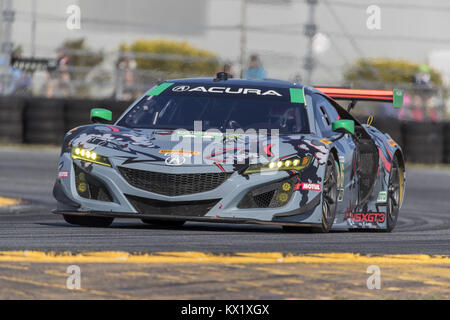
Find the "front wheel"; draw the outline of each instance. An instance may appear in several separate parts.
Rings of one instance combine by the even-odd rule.
[[[337,187],[337,168],[336,161],[332,153],[328,159],[323,183],[322,200],[322,223],[320,227],[307,227],[285,226],[283,228],[284,231],[289,232],[302,232],[325,233],[330,231],[332,226],[335,219],[337,199],[338,194]]]
[[[335,157],[330,153],[327,163],[323,184],[322,199],[322,223],[320,227],[315,228],[317,232],[325,233],[330,231],[335,219],[336,212],[338,191],[337,190],[337,174],[338,176],[336,161]]]
[[[75,225],[90,227],[109,227],[112,223],[114,219],[115,218],[107,217],[86,216],[68,215],[64,214],[63,216],[64,220],[70,224]]]
[[[387,228],[382,231],[391,232],[395,227],[397,222],[399,211],[400,205],[402,200],[403,180],[403,169],[399,165],[397,156],[393,158],[389,178],[389,182],[387,194]]]

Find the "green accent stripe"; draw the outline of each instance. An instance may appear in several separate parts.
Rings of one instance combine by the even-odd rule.
[[[290,91],[291,103],[304,103],[304,97],[303,90],[299,88],[291,88],[289,89]]]
[[[160,94],[169,87],[173,85],[174,83],[169,82],[165,82],[163,83],[149,91],[146,95],[147,96],[156,96]]]
[[[403,90],[399,89],[393,89],[393,107],[397,109],[401,108],[403,104],[404,92]]]

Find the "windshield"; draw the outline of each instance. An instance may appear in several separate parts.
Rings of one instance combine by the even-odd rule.
[[[201,94],[178,93],[154,96],[146,96],[133,107],[117,124],[121,126],[132,128],[167,129],[179,129],[194,130],[194,121],[201,121],[203,130],[217,129],[224,133],[227,129],[241,129],[245,131],[249,129],[278,129],[280,134],[305,133],[309,132],[305,108],[303,104],[277,99],[268,99],[264,97],[257,96]]]

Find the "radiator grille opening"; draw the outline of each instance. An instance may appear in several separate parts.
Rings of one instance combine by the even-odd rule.
[[[231,175],[231,173],[209,173],[187,174],[171,174],[119,167],[119,171],[129,184],[137,188],[159,194],[170,196],[175,196],[191,194],[209,191],[215,189],[228,179]]]

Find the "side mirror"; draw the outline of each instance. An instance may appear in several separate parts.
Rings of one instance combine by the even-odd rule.
[[[334,132],[343,133],[343,134],[347,133],[354,134],[354,121],[352,120],[339,120],[332,123],[332,129]]]
[[[101,108],[93,108],[95,109],[91,109],[90,116],[90,120],[94,123],[108,123],[112,121],[112,112],[109,110]]]

